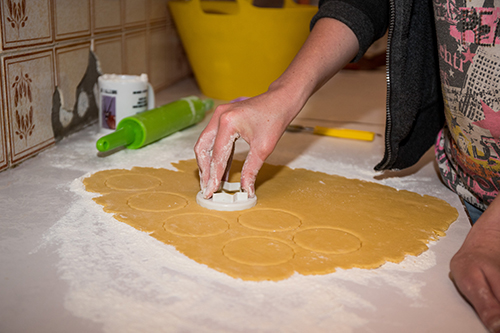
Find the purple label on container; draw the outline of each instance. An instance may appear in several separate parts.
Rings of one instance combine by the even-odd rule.
[[[113,96],[109,96],[103,95],[101,101],[102,113],[101,118],[102,116],[102,127],[108,129],[112,129],[112,130],[116,129],[116,98]]]

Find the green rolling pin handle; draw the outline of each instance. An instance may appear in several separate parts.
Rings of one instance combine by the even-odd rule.
[[[213,108],[214,104],[214,101],[212,99],[208,98],[202,101],[204,106],[204,110],[205,112]]]
[[[195,96],[192,96],[170,103],[158,108],[150,110],[122,119],[118,125],[116,131],[101,138],[96,143],[96,148],[101,152],[109,151],[119,147],[126,147],[132,149],[136,149],[153,142],[176,131],[181,130],[202,120],[205,116],[205,112],[211,109],[214,105],[214,101],[210,99],[201,100]]]
[[[100,138],[96,143],[97,148],[100,152],[104,152],[120,147],[125,146],[125,147],[129,145],[134,142],[136,135],[135,130],[130,126],[126,125],[118,129],[114,132]]]

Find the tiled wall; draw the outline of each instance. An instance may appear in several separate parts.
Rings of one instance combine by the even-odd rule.
[[[97,118],[97,108],[95,102],[95,83],[99,73],[118,73],[135,74],[148,73],[150,81],[156,90],[164,88],[189,74],[190,69],[167,9],[167,0],[0,0],[1,40],[0,51],[1,79],[0,84],[2,99],[0,106],[0,171],[16,164],[52,145],[59,139]]]

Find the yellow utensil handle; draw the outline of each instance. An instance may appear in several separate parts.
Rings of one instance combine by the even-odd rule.
[[[374,139],[375,133],[367,131],[348,129],[326,128],[328,127],[315,126],[313,133],[315,134],[328,136],[335,137],[351,139],[369,141],[373,141]]]

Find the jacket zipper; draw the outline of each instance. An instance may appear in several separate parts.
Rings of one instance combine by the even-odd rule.
[[[386,52],[386,82],[387,86],[386,99],[386,121],[385,146],[387,157],[383,165],[380,166],[379,170],[384,170],[390,162],[392,158],[392,152],[390,142],[390,134],[392,130],[392,121],[390,115],[391,111],[390,109],[391,87],[390,59],[392,38],[395,24],[395,0],[389,0],[390,14],[390,20],[388,30],[388,38]]]

